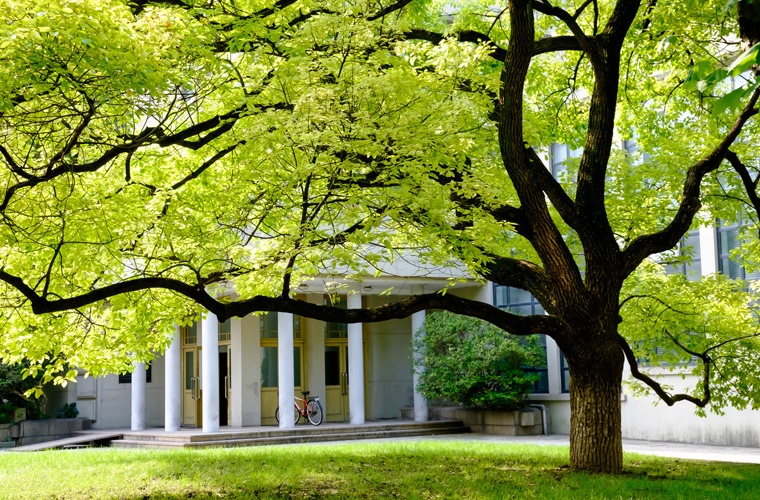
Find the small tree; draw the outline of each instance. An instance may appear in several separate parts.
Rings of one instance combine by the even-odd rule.
[[[421,374],[419,389],[427,399],[445,399],[455,404],[478,408],[501,409],[516,409],[522,407],[538,375],[526,373],[523,367],[537,365],[541,359],[541,349],[535,337],[515,338],[489,323],[475,318],[459,315],[446,311],[429,314],[413,343],[415,371]]]

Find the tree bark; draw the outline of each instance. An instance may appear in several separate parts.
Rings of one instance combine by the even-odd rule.
[[[567,358],[570,369],[570,392],[571,412],[570,445],[570,463],[573,468],[595,472],[618,474],[622,472],[621,388],[624,356],[618,345],[601,339],[596,348],[589,348],[576,359]]]

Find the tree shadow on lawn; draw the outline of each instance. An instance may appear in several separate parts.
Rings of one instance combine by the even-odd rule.
[[[75,452],[75,456],[61,457],[65,452],[59,452],[57,463],[69,463],[69,474],[91,479],[88,485],[78,481],[60,484],[53,493],[56,498],[180,499],[185,498],[519,498],[757,498],[760,491],[760,466],[703,462],[626,454],[625,474],[614,476],[578,472],[568,469],[568,447],[512,445],[493,443],[390,443],[366,445],[308,445],[281,447],[167,451],[96,450]],[[30,486],[23,498],[49,498],[51,491]]]

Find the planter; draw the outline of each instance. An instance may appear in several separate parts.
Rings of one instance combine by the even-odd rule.
[[[7,440],[10,439],[11,435],[10,427],[13,425],[9,423],[5,424],[4,422],[4,424],[0,424],[0,444],[1,444]]]
[[[460,420],[475,433],[518,436],[527,435],[543,435],[543,422],[541,409],[533,408],[523,408],[519,410],[511,411],[483,410],[460,407],[429,407],[429,420]],[[402,409],[402,418],[413,418],[413,409]],[[550,429],[548,423],[546,428]]]
[[[18,438],[19,445],[26,445],[66,438],[71,436],[78,431],[91,429],[92,420],[84,418],[68,418],[64,419],[26,420],[14,425],[12,429],[12,438]]]

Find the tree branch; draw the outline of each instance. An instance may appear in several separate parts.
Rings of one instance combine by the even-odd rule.
[[[40,296],[20,279],[0,268],[0,280],[10,285],[24,295],[29,302],[35,315],[78,309],[101,302],[116,295],[155,288],[173,291],[196,302],[217,316],[221,322],[231,317],[242,317],[255,312],[288,312],[319,320],[349,323],[368,323],[405,318],[416,312],[429,309],[444,309],[457,313],[473,316],[490,322],[514,335],[527,335],[541,333],[560,335],[564,330],[564,326],[558,319],[545,315],[522,316],[504,311],[479,301],[457,297],[452,294],[429,294],[419,295],[371,309],[344,309],[314,304],[294,298],[257,296],[236,302],[220,302],[209,295],[202,286],[192,286],[172,278],[152,277],[139,278],[105,286],[77,296],[58,300],[49,300]]]
[[[753,180],[746,166],[738,157],[735,152],[728,150],[725,156],[742,181],[747,195],[756,213],[760,218],[760,198],[757,192],[757,179]]]
[[[618,335],[617,338],[627,360],[631,370],[631,374],[637,379],[649,386],[669,407],[680,401],[687,401],[692,403],[701,408],[703,408],[710,402],[711,396],[709,380],[711,361],[706,362],[703,358],[704,370],[702,380],[702,384],[704,395],[701,399],[688,394],[671,394],[664,390],[661,384],[639,370],[638,360],[627,342],[622,336]]]
[[[582,49],[576,38],[572,36],[558,36],[545,38],[536,41],[534,47],[533,56],[546,53],[565,51],[576,51]],[[473,30],[464,30],[451,34],[457,41],[464,42],[470,42],[478,44],[486,44],[492,47],[490,54],[492,58],[502,63],[506,56],[506,49],[499,46],[486,34]],[[404,38],[408,40],[422,40],[430,42],[436,45],[440,44],[446,37],[446,35],[439,33],[423,29],[412,29],[403,34]]]
[[[700,195],[702,181],[705,175],[716,170],[729,152],[729,148],[738,137],[744,125],[750,118],[758,113],[756,105],[760,96],[760,89],[756,89],[745,107],[721,142],[704,158],[697,162],[688,169],[684,183],[682,198],[675,216],[665,228],[658,232],[641,236],[633,240],[623,254],[623,272],[627,275],[634,271],[647,256],[667,250],[673,247],[690,228],[693,218],[701,206]]]

